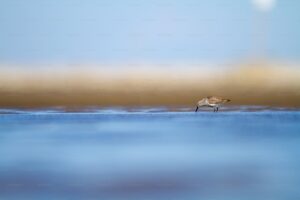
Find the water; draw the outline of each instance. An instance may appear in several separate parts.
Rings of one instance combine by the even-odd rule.
[[[228,107],[217,113],[204,111],[196,113],[184,108],[169,110],[165,108],[126,109],[119,108],[107,109],[92,108],[75,112],[58,109],[42,110],[29,110],[0,109],[0,199],[12,200],[19,199],[86,199],[182,199],[187,200],[191,199],[228,200],[264,199],[283,200],[300,198],[300,114],[300,110],[275,109],[255,107]]]

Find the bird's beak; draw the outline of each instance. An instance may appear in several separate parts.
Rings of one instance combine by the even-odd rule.
[[[198,110],[198,107],[197,105],[195,112],[199,111]]]

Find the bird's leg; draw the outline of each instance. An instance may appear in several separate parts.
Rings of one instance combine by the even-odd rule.
[[[216,107],[216,112],[218,112],[219,107]]]

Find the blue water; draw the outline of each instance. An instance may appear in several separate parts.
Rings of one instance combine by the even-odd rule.
[[[270,199],[275,200],[300,199],[300,110],[241,107],[239,108],[225,108],[220,112],[216,113],[205,111],[195,113],[186,108],[171,110],[163,108],[125,109],[120,108],[104,109],[91,108],[79,111],[66,111],[59,109],[32,110],[0,109],[0,199],[10,200],[21,199],[75,199],[142,199],[180,199],[237,200]]]

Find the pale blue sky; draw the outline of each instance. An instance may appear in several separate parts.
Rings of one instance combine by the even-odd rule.
[[[253,53],[254,45],[255,24],[259,18],[259,13],[253,6],[250,0],[106,0],[0,0],[0,62],[98,62],[149,61],[153,62],[168,61],[194,62],[199,61],[219,62],[245,58]],[[300,0],[278,0],[276,6],[268,15],[268,56],[272,58],[294,60],[300,59]]]

